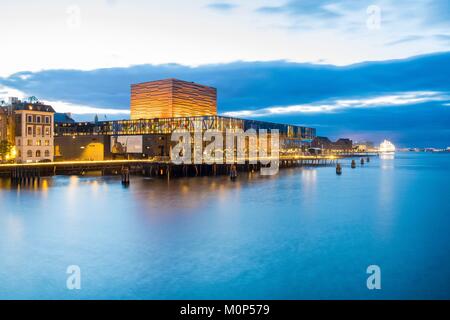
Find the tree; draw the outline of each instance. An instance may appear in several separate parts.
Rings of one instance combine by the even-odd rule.
[[[3,160],[5,160],[6,156],[11,153],[13,147],[11,143],[10,142],[6,140],[2,140],[1,142],[0,140],[0,158]]]

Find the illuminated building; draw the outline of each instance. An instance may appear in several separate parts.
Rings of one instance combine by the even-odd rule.
[[[279,130],[281,151],[299,151],[305,145],[310,143],[316,137],[316,130],[312,128],[283,124],[219,116],[205,116],[201,117],[186,117],[133,120],[105,121],[96,123],[88,122],[56,124],[55,133],[56,156],[64,160],[99,160],[110,159],[114,157],[112,150],[113,139],[119,137],[142,136],[140,153],[128,154],[127,157],[144,158],[158,156],[169,156],[170,148],[174,143],[171,139],[171,133],[177,129],[183,129],[192,133],[197,132],[203,132],[207,130],[214,130],[224,133],[229,129],[246,131],[250,129],[261,130]],[[104,158],[98,155],[104,151]],[[93,151],[96,147],[95,157]],[[91,150],[89,154],[85,152]]]
[[[8,140],[7,137],[7,133],[8,117],[6,108],[0,108],[0,141]]]
[[[311,147],[316,148],[318,148],[325,151],[330,151],[339,153],[340,152],[352,152],[353,150],[353,144],[352,140],[344,138],[339,139],[335,142],[330,141],[328,137],[321,137],[319,136],[314,138],[311,144]]]
[[[131,85],[131,91],[130,108],[131,114],[130,119],[135,120],[141,119],[164,118],[186,117],[199,116],[211,116],[217,114],[217,90],[214,88],[190,82],[174,79],[161,80]]]
[[[217,115],[216,89],[198,84],[174,79],[169,79],[131,85],[131,120],[84,122],[60,122],[55,125],[55,160],[106,160],[118,158],[139,159],[154,157],[169,157],[171,148],[177,143],[171,141],[171,135],[174,130],[180,129],[189,131],[190,133],[199,132],[203,133],[207,130],[218,131],[225,134],[227,130],[269,130],[278,129],[280,138],[280,148],[282,153],[298,153],[315,138],[316,132],[314,128],[227,117]]]
[[[2,109],[0,124],[1,140],[8,140],[14,147],[16,162],[30,162],[53,161],[54,149],[54,110],[51,106],[36,102],[31,103],[19,101],[18,99],[12,99],[10,104]]]

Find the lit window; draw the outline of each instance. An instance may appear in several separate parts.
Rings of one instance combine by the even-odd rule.
[[[49,146],[50,145],[50,141],[49,140],[45,140],[45,146]]]
[[[36,152],[36,157],[41,157],[41,152],[42,151],[38,150]]]
[[[41,140],[37,140],[36,142],[36,146],[41,146]]]
[[[36,133],[39,137],[41,135],[42,131],[41,132],[41,127],[36,127]]]
[[[32,140],[28,139],[30,140],[27,140],[27,146],[32,146]]]
[[[51,128],[47,127],[45,129],[45,135],[49,136],[50,134],[50,129]]]

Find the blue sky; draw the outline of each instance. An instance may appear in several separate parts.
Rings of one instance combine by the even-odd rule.
[[[53,104],[58,111],[73,111],[78,119],[91,119],[96,112],[103,118],[126,118],[129,105],[129,83],[174,77],[218,87],[219,95],[219,113],[227,115],[316,126],[320,135],[379,141],[388,137],[401,146],[450,146],[450,80],[450,1],[354,1],[348,0],[192,1],[168,0],[163,2],[138,0],[60,1],[43,0],[38,2],[23,0],[0,2],[0,30],[8,30],[2,35],[0,63],[0,98],[12,95],[25,97],[32,95]]]

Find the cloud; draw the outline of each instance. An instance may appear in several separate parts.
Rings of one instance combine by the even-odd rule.
[[[218,2],[214,3],[211,3],[207,5],[207,8],[214,10],[223,12],[227,11],[227,12],[232,10],[236,8],[238,6],[235,4],[230,3],[226,2]]]
[[[317,18],[334,18],[342,15],[336,11],[336,7],[332,5],[337,1],[325,0],[291,0],[282,5],[274,6],[264,6],[257,9],[258,12],[263,13],[273,14],[284,13],[292,15],[307,16],[313,16]],[[348,1],[341,1],[340,5],[348,4]]]
[[[58,101],[42,99],[38,99],[42,102],[50,105],[54,108],[56,112],[63,113],[70,113],[81,116],[99,114],[103,115],[120,116],[123,118],[124,116],[128,116],[130,113],[129,109],[126,109],[102,108],[85,105],[76,104],[63,101]],[[0,85],[0,101],[8,102],[8,97],[16,97],[22,100],[26,100],[30,96],[19,90],[3,86]],[[28,79],[28,77],[23,77],[22,75],[18,75],[20,79]]]
[[[104,115],[123,116],[121,117],[127,116],[131,113],[129,109],[120,110],[120,109],[97,108],[90,106],[73,104],[62,101],[42,101],[48,104],[53,106],[56,111],[62,113],[72,113],[78,115],[86,115],[99,114]]]
[[[405,43],[410,42],[412,42],[424,39],[424,37],[423,36],[415,35],[409,35],[390,42],[386,43],[386,45],[391,46]]]
[[[450,101],[450,94],[439,92],[418,92],[408,92],[389,95],[371,97],[367,98],[360,98],[337,100],[319,103],[288,106],[277,106],[255,110],[245,110],[225,112],[224,115],[232,117],[266,117],[274,115],[285,115],[311,113],[328,113],[337,112],[348,109],[376,108],[396,106],[400,106],[418,104],[430,102]]]

